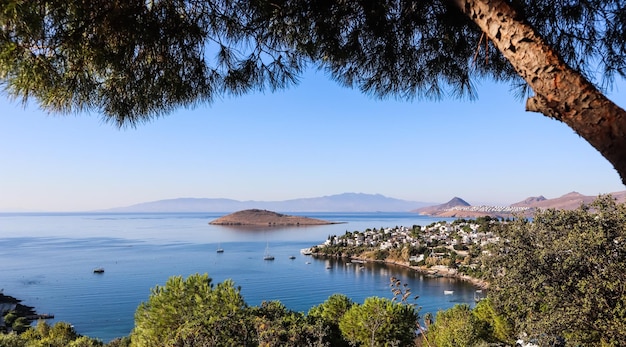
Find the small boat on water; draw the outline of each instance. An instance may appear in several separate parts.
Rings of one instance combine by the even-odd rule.
[[[288,258],[292,260],[296,258],[296,257],[292,255],[293,256],[291,256]]]
[[[96,268],[93,271],[93,273],[104,273],[104,268],[100,267]]]
[[[267,244],[266,247],[265,253],[263,259],[266,260],[274,260],[275,258],[274,256],[269,253],[269,244]]]
[[[476,290],[474,294],[474,301],[477,302],[481,301],[481,300],[485,299],[485,296],[483,295],[483,291],[479,289],[480,290]]]
[[[454,293],[454,291],[450,290],[444,290],[443,293],[444,291],[444,295],[453,295]]]
[[[223,247],[222,249],[220,243],[218,243],[218,246],[216,252],[219,253],[223,253],[224,251]]]

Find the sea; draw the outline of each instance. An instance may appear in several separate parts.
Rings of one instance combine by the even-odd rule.
[[[164,285],[170,276],[186,277],[195,273],[207,273],[215,284],[231,278],[249,305],[259,305],[264,301],[279,300],[289,309],[306,313],[310,308],[323,302],[331,295],[340,292],[360,304],[369,296],[392,298],[390,277],[398,278],[419,297],[416,302],[422,316],[463,303],[473,306],[476,288],[470,283],[450,278],[431,278],[404,267],[372,263],[359,266],[344,259],[324,259],[301,254],[300,250],[323,243],[330,235],[342,235],[347,231],[363,231],[367,229],[401,226],[426,225],[445,219],[423,216],[412,213],[289,213],[336,222],[332,225],[257,228],[209,225],[209,222],[227,213],[0,213],[0,290],[5,294],[21,299],[23,304],[34,307],[38,313],[55,315],[50,324],[60,321],[72,323],[78,333],[107,342],[115,338],[129,335],[134,325],[134,313],[140,303],[146,301],[155,285]],[[263,260],[266,251],[275,257],[273,261]],[[104,273],[93,273],[95,268],[104,268]],[[452,291],[453,295],[445,295],[443,291]]]

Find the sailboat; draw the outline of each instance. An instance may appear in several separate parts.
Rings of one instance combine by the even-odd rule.
[[[220,245],[218,242],[218,247],[216,251],[218,253],[223,253],[224,251],[224,249],[220,247]]]
[[[269,253],[269,242],[266,246],[265,254],[264,255],[263,259],[266,260],[273,260],[275,259],[274,256]]]

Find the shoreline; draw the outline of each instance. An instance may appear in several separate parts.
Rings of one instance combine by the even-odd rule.
[[[311,253],[312,256],[316,257],[343,258],[366,262],[372,262],[390,265],[394,265],[408,268],[414,271],[428,276],[432,276],[452,278],[468,282],[480,289],[489,289],[489,284],[487,281],[469,276],[464,274],[460,274],[457,270],[446,267],[445,266],[437,265],[431,267],[419,266],[412,266],[407,262],[402,262],[387,260],[374,260],[355,256],[345,257],[343,256],[329,255],[321,253]]]

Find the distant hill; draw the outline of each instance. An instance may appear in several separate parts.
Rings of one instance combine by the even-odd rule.
[[[472,206],[464,200],[458,197],[455,197],[446,203],[438,205],[425,207],[416,209],[410,212],[414,212],[425,215],[435,215],[439,212],[444,211],[450,209],[454,207],[465,206]]]
[[[474,218],[481,216],[509,217],[515,214],[520,214],[530,216],[538,209],[555,209],[572,210],[578,208],[582,204],[589,204],[595,200],[598,196],[589,196],[583,195],[577,192],[571,192],[558,198],[548,199],[542,196],[534,197],[530,197],[522,201],[506,206],[474,206],[467,204],[464,200],[455,197],[447,203],[439,205],[424,207],[411,211],[425,215],[441,217]],[[610,193],[617,201],[621,203],[626,202],[626,191]]]
[[[582,204],[588,204],[594,201],[598,196],[586,196],[577,192],[570,192],[560,197],[551,199],[547,199],[542,196],[539,198],[528,198],[520,202],[511,205],[511,206],[526,207],[547,209],[549,208],[570,210],[578,208]]]
[[[109,209],[103,212],[227,212],[232,212],[250,209],[256,209],[286,212],[408,212],[415,208],[429,205],[429,203],[396,199],[377,194],[351,193],[344,193],[336,195],[278,201],[242,201],[219,198],[182,198],[152,201],[129,206]]]
[[[243,226],[247,225],[252,226],[294,226],[319,225],[338,224],[337,222],[333,222],[317,219],[307,217],[287,215],[265,210],[253,209],[236,212],[219,218],[212,221],[208,224],[217,225],[234,225]]]
[[[547,200],[544,196],[541,195],[537,197],[530,197],[520,202],[510,205],[513,206],[528,207],[532,207],[533,205]]]

